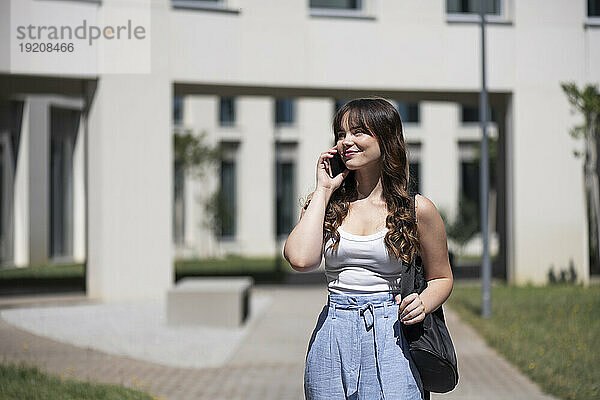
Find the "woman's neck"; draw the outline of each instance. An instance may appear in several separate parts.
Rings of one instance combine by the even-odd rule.
[[[377,202],[381,201],[383,198],[383,192],[381,180],[381,169],[378,165],[371,168],[362,168],[356,171],[355,177],[357,193],[357,201],[362,202],[362,201]]]

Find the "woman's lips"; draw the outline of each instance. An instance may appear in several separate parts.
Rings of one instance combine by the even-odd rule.
[[[346,152],[345,155],[347,157],[353,156],[353,155],[357,153],[358,152],[352,151],[354,152]]]

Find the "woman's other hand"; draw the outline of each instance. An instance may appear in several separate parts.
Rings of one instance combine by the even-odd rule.
[[[331,165],[329,160],[332,159],[337,152],[337,147],[334,146],[321,154],[318,160],[316,177],[317,185],[316,189],[324,189],[332,193],[338,188],[340,187],[343,181],[350,172],[346,167],[343,172],[332,178],[331,175]]]
[[[400,301],[401,297],[400,295],[396,296],[396,302],[399,303],[399,315],[401,322],[407,325],[411,325],[420,322],[424,319],[426,314],[426,310],[425,306],[420,297],[418,293],[411,293]]]

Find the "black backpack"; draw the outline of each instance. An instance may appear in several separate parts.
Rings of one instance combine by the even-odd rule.
[[[453,344],[448,330],[446,326],[442,306],[432,312],[425,315],[425,319],[417,324],[407,325],[402,324],[403,330],[408,342],[411,356],[420,374],[424,389],[430,392],[445,393],[454,389],[458,382],[457,360]],[[403,298],[410,294],[415,292],[420,294],[427,286],[425,279],[423,264],[419,254],[413,260],[412,264],[402,263],[403,269],[401,276],[401,294]],[[415,216],[415,195],[412,194],[413,206],[412,211]]]

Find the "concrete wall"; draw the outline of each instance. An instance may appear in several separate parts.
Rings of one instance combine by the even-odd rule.
[[[168,36],[154,35],[152,43],[152,74],[126,75],[113,74],[102,76],[93,99],[89,116],[89,160],[88,191],[89,223],[87,278],[88,295],[93,298],[116,300],[134,298],[162,298],[173,282],[172,259],[172,131],[171,105],[172,91],[165,54],[169,45]],[[152,28],[159,32],[168,30],[168,1],[153,1]]]

